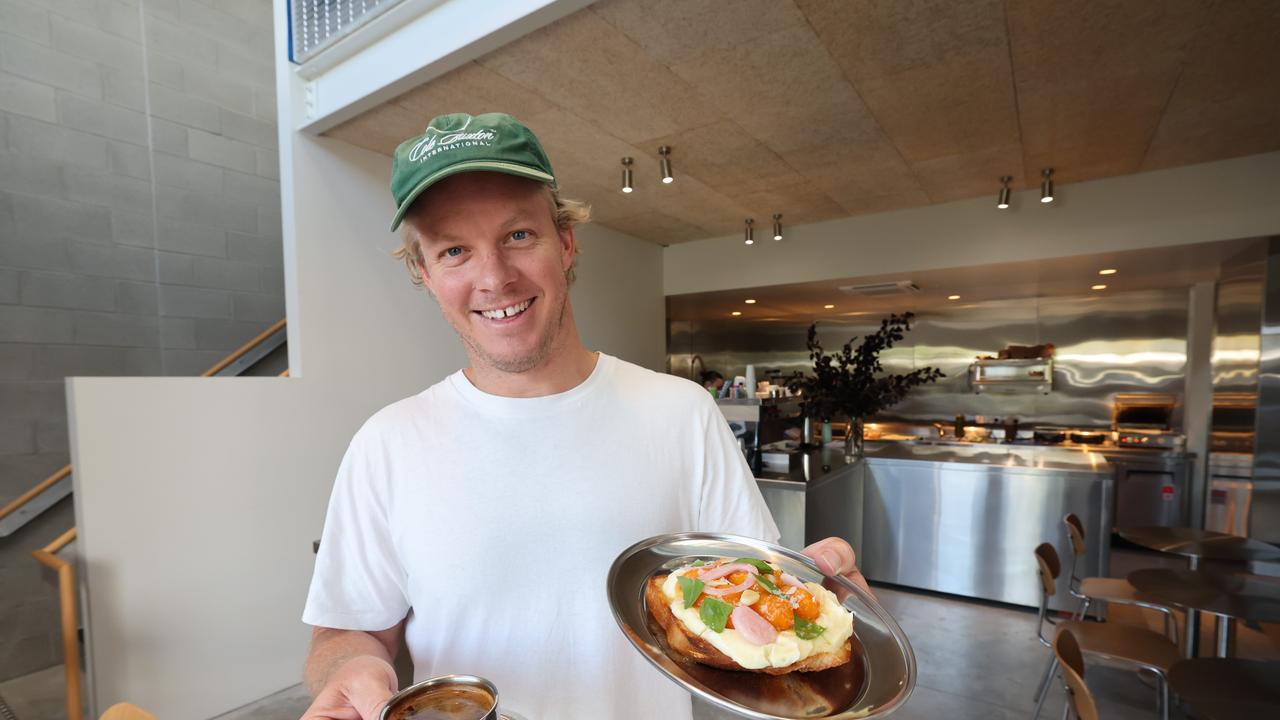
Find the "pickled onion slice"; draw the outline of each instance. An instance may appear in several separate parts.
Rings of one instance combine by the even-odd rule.
[[[725,577],[733,572],[738,571],[748,572],[752,575],[758,574],[759,570],[754,566],[744,563],[728,563],[713,568],[699,574],[698,577],[705,582]]]
[[[731,586],[723,586],[717,587],[708,585],[703,588],[703,592],[708,595],[719,597],[735,593],[740,593],[750,588],[755,583],[755,576],[750,575],[741,583]]]
[[[734,629],[738,631],[743,638],[754,645],[766,645],[776,640],[778,632],[767,620],[749,607],[738,606],[733,609],[731,616]]]
[[[783,572],[785,573],[780,573],[780,577],[783,582],[788,585],[800,588],[804,587],[802,582],[790,574]]]

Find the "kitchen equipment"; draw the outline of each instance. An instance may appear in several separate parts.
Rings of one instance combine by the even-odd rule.
[[[1049,393],[1053,384],[1053,360],[1049,358],[1035,359],[979,359],[969,366],[969,380],[971,390],[975,393],[998,391],[1005,392],[1028,392]]]
[[[1191,461],[1187,455],[1175,452],[1119,452],[1109,453],[1103,452],[1114,471],[1114,527],[1162,526],[1167,527],[1183,527],[1188,525],[1188,488]]]
[[[389,700],[379,716],[383,720],[516,720],[517,716],[498,712],[498,690],[489,680],[471,675],[447,675],[422,681],[402,690]]]
[[[1280,481],[1254,474],[1254,454],[1215,452],[1209,455],[1209,501],[1206,509],[1205,528],[1269,543],[1280,543],[1280,490]]]
[[[1256,421],[1256,395],[1249,393],[1214,393],[1211,422],[1210,450],[1216,452],[1253,453]]]
[[[1125,447],[1180,448],[1185,447],[1185,437],[1173,430],[1174,413],[1177,405],[1177,399],[1175,395],[1158,393],[1117,393],[1113,399],[1112,414],[1112,428],[1117,446]]]
[[[611,608],[619,627],[639,652],[666,676],[702,700],[738,716],[760,720],[784,720],[796,718],[830,718],[844,720],[881,717],[894,711],[908,699],[916,682],[916,663],[910,643],[896,622],[871,595],[844,578],[825,576],[807,557],[777,545],[743,537],[708,533],[679,533],[648,538],[623,551],[611,566],[606,583]],[[665,635],[651,617],[645,603],[644,588],[651,576],[678,568],[693,558],[722,558],[752,557],[771,562],[802,581],[820,582],[838,596],[843,606],[854,614],[853,659],[848,663],[825,671],[772,676],[766,674],[728,671],[672,659],[665,650]]]

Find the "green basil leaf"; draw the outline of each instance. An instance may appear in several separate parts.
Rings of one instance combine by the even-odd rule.
[[[714,632],[720,633],[724,631],[728,619],[733,610],[733,606],[723,601],[713,597],[706,597],[700,607],[700,617],[703,623]]]
[[[757,583],[770,593],[776,596],[786,598],[787,596],[779,590],[775,584],[763,576],[756,576]]]
[[[821,626],[796,615],[794,619],[794,629],[797,636],[802,639],[811,640],[820,636],[826,630]]]
[[[687,608],[692,607],[703,590],[704,582],[700,580],[680,575],[677,579],[678,586],[683,594],[684,606]]]
[[[772,574],[776,571],[766,562],[761,560],[748,558],[738,558],[732,562],[743,563],[756,567],[761,573],[768,574]]]

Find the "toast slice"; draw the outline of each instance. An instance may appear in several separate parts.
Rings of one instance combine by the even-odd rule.
[[[794,672],[814,672],[842,665],[850,661],[852,656],[851,641],[846,641],[837,651],[818,653],[783,667],[769,667],[754,669],[745,668],[711,644],[690,631],[672,612],[667,598],[661,589],[668,575],[650,577],[645,589],[646,604],[651,615],[664,632],[669,649],[679,657],[721,669],[782,675]]]

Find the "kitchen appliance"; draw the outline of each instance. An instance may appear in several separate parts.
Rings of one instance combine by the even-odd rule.
[[[1215,393],[1213,401],[1211,421],[1210,450],[1215,452],[1238,453],[1246,453],[1252,456],[1256,421],[1256,395],[1252,393]]]
[[[1206,529],[1243,537],[1249,537],[1249,523],[1253,486],[1253,455],[1248,453],[1213,452],[1209,456],[1209,498],[1206,509],[1205,524]]]
[[[1113,519],[1115,528],[1153,526],[1188,527],[1188,488],[1191,465],[1190,457],[1180,452],[1147,452],[1137,453],[1124,451],[1102,452],[1114,471],[1114,504]]]
[[[1185,446],[1185,436],[1173,430],[1174,413],[1177,406],[1177,397],[1171,394],[1149,393],[1117,393],[1113,398],[1112,428],[1117,446],[1179,449]]]

